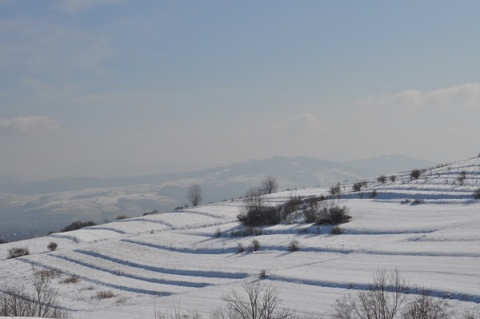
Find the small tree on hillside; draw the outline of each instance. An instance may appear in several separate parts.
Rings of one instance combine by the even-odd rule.
[[[475,190],[473,194],[474,199],[480,199],[480,188],[479,188]]]
[[[203,199],[202,195],[201,188],[198,184],[195,184],[189,187],[187,194],[187,199],[192,206],[198,206],[202,200]]]
[[[225,306],[217,309],[212,315],[212,319],[283,319],[294,318],[294,313],[287,309],[281,309],[281,301],[278,290],[268,285],[265,285],[257,281],[258,282],[247,283],[242,285],[243,293],[233,290],[228,294],[221,298],[226,304]]]
[[[375,274],[373,284],[368,285],[368,289],[355,296],[350,295],[338,300],[333,308],[332,317],[336,319],[395,319],[400,313],[401,308],[407,297],[408,287],[405,281],[400,275],[398,269],[388,274],[385,270],[380,270]]]
[[[465,171],[461,171],[459,174],[459,176],[457,178],[458,182],[459,180],[460,185],[464,185],[464,184],[466,177],[466,173]]]
[[[277,178],[273,176],[267,176],[266,178],[262,180],[260,188],[264,194],[271,194],[277,192],[279,187],[279,183]]]
[[[338,182],[338,184],[330,187],[329,192],[331,196],[337,196],[339,199],[341,195],[341,186]]]

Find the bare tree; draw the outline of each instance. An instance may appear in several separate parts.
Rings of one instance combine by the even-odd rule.
[[[480,319],[480,308],[476,307],[478,308],[469,309],[465,310],[464,311],[461,315],[460,318],[465,319]],[[480,155],[479,156],[480,158]]]
[[[222,300],[226,303],[225,307],[216,309],[211,318],[218,319],[284,319],[293,318],[294,314],[288,310],[280,308],[281,301],[278,290],[269,285],[265,285],[257,281],[258,282],[247,283],[243,284],[243,293],[233,290],[232,290],[230,294],[223,297]]]
[[[279,182],[277,178],[273,176],[267,176],[261,181],[261,185],[260,188],[264,193],[269,194],[273,193],[278,191],[279,186]]]
[[[192,206],[198,206],[202,200],[203,199],[200,185],[196,184],[193,184],[188,190],[187,195],[187,199]]]
[[[0,316],[14,316],[29,317],[52,318],[68,318],[69,314],[60,309],[57,299],[57,293],[50,287],[52,276],[55,276],[55,273],[49,270],[44,270],[38,271],[34,269],[32,279],[34,291],[30,292],[23,286],[6,287],[1,289],[0,296]]]
[[[454,318],[453,312],[450,308],[450,306],[446,300],[431,297],[430,291],[422,289],[419,295],[412,299],[406,306],[402,314],[402,319],[445,319]]]
[[[399,312],[407,296],[408,288],[405,281],[400,275],[399,271],[395,270],[387,274],[386,270],[379,270],[374,276],[374,282],[368,286],[367,291],[362,292],[355,296],[350,295],[338,300],[333,309],[333,318],[344,319],[394,319]]]
[[[247,191],[243,197],[243,210],[246,214],[247,213],[251,211],[260,211],[264,209],[265,205],[264,198],[263,200],[262,194],[262,190],[259,188],[252,188]]]

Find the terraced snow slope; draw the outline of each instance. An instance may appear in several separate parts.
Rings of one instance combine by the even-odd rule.
[[[257,280],[260,272],[266,269],[267,277],[264,281],[280,289],[285,306],[296,310],[300,313],[326,315],[335,300],[345,294],[365,289],[377,269],[393,270],[397,267],[411,285],[421,285],[432,290],[436,296],[451,299],[452,304],[461,308],[469,308],[480,304],[480,200],[475,200],[472,195],[480,186],[480,158],[423,171],[418,179],[411,180],[410,172],[396,175],[395,181],[388,176],[385,183],[378,182],[377,178],[370,179],[360,192],[352,192],[352,184],[341,185],[342,193],[340,204],[349,207],[352,221],[342,225],[346,233],[339,235],[329,235],[331,226],[318,226],[301,223],[264,228],[262,235],[246,237],[231,237],[229,233],[240,230],[236,217],[243,207],[240,201],[225,202],[179,211],[128,219],[67,233],[61,233],[31,240],[0,245],[0,280],[5,284],[28,283],[33,269],[56,269],[60,275],[54,279],[54,288],[59,291],[60,301],[77,318],[154,318],[154,311],[193,310],[208,313],[222,303],[220,297],[233,289],[239,289],[244,282]],[[328,195],[327,189],[303,189],[264,196],[271,205],[279,205],[294,197]],[[8,250],[13,247],[28,247],[31,255],[14,259],[6,259]],[[300,251],[289,253],[288,246],[293,239],[299,241]],[[248,253],[248,247],[254,239],[260,242],[261,250]],[[97,292],[113,291],[114,298],[97,299]],[[58,244],[58,251],[50,252],[46,247],[52,240]],[[239,243],[246,248],[246,252],[236,253]],[[78,278],[77,283],[65,283],[66,279]]]

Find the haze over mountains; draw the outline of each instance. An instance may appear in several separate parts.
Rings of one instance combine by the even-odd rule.
[[[114,219],[117,215],[138,216],[154,210],[161,211],[172,210],[176,207],[186,204],[186,193],[189,186],[195,183],[201,185],[204,203],[228,200],[241,196],[250,188],[257,185],[267,174],[277,177],[280,183],[281,189],[292,189],[317,186],[327,187],[341,181],[350,181],[408,170],[433,166],[433,162],[397,155],[385,155],[368,159],[341,163],[305,157],[275,157],[270,159],[249,161],[216,168],[192,172],[126,177],[105,180],[94,178],[81,177],[73,178],[69,177],[35,182],[25,182],[10,178],[0,180],[0,214],[2,221],[0,225],[0,235],[9,241],[44,235],[50,231],[57,231],[75,220],[91,220],[97,223]]]

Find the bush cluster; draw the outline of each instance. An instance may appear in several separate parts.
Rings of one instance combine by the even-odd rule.
[[[298,211],[304,204],[304,200],[303,198],[298,196],[293,196],[295,197],[292,197],[279,208],[282,221],[286,221],[290,215]]]
[[[28,248],[21,248],[15,247],[8,250],[8,259],[15,258],[23,256],[29,255],[29,251]]]
[[[352,217],[348,215],[349,209],[345,206],[340,206],[337,204],[331,202],[329,203],[324,202],[313,209],[305,211],[305,221],[308,223],[314,223],[318,225],[326,225],[324,224],[336,225],[348,222]]]
[[[279,210],[275,207],[269,206],[266,205],[262,195],[264,190],[257,188],[248,191],[244,197],[243,202],[243,212],[237,216],[238,220],[245,226],[250,227],[257,227],[273,225],[280,223],[281,217]]]
[[[237,216],[238,220],[244,225],[250,227],[257,227],[275,225],[280,223],[281,219],[280,215],[277,209],[274,207],[263,206],[265,207],[259,207],[255,209],[252,209],[246,212]]]
[[[342,228],[338,226],[335,226],[331,228],[330,233],[332,235],[338,235],[346,233],[344,232],[346,231]]]
[[[111,291],[98,291],[96,294],[96,298],[99,299],[106,299],[115,297],[115,294]]]
[[[352,185],[352,190],[353,192],[357,192],[361,191],[361,189],[365,184],[367,182],[357,182]]]
[[[80,229],[86,227],[94,226],[97,224],[92,221],[84,222],[79,221],[75,221],[70,224],[62,229],[61,232],[66,232]]]

